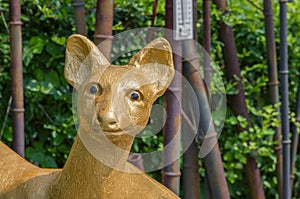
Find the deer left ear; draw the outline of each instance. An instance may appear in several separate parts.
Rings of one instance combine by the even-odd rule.
[[[134,65],[137,69],[141,70],[153,86],[154,92],[157,96],[161,96],[165,92],[167,88],[170,84],[174,77],[174,72],[175,74],[174,68],[172,52],[171,46],[167,40],[163,38],[157,38],[151,42],[138,52],[137,54],[133,56],[128,65]]]
[[[100,51],[95,44],[85,37],[81,35],[75,34],[68,38],[66,49],[66,55],[64,73],[66,79],[76,90],[80,87],[82,83],[93,71],[100,68],[103,72],[110,64],[108,60],[105,57]]]

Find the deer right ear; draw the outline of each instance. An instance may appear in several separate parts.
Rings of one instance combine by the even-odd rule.
[[[106,58],[100,51],[94,43],[85,37],[81,35],[76,34],[69,37],[67,42],[66,49],[66,55],[64,73],[66,80],[77,90],[83,82],[94,70],[99,69],[106,69],[110,64]]]

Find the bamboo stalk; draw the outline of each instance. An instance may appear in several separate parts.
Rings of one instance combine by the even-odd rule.
[[[296,158],[298,147],[299,137],[299,133],[296,125],[293,125],[293,132],[292,141],[291,158],[291,174],[290,178],[291,190],[291,196],[293,191],[294,177],[294,173]],[[296,117],[296,122],[299,123],[300,123],[300,76],[299,74],[298,81],[298,87],[296,101],[296,111],[295,109]]]
[[[9,11],[10,9],[10,31],[11,65],[12,87],[12,104],[13,120],[13,124],[12,128],[13,130],[13,148],[20,156],[24,157],[25,144],[24,141],[24,107],[23,84],[22,59],[22,31],[21,27],[22,23],[20,17],[21,13],[20,4],[20,0],[10,0]]]
[[[187,148],[187,149],[183,155],[183,188],[184,198],[195,199],[200,199],[200,182],[199,171],[198,152],[199,154],[198,144],[193,139],[192,143],[187,143],[191,146],[187,146],[184,139],[183,141],[183,148]],[[193,19],[194,39],[198,38],[197,37],[197,28],[196,26],[198,18],[197,13],[197,1],[193,0]],[[182,131],[186,134],[191,133],[189,129],[184,129],[183,127]],[[183,63],[183,68],[188,67],[190,67],[186,65],[190,63],[185,62]],[[187,56],[183,50],[183,57]],[[183,92],[183,96],[187,96],[184,93],[184,89]],[[184,124],[181,126],[185,126]],[[184,43],[183,46],[184,48]]]
[[[287,34],[287,5],[285,0],[280,0],[280,75],[281,79],[280,83],[281,99],[281,113],[282,129],[283,161],[283,188],[282,186],[283,194],[283,199],[289,199],[290,197],[290,141],[289,134],[290,130],[289,121],[289,107],[288,84],[288,57]]]
[[[211,72],[210,59],[211,39],[211,34],[210,15],[210,0],[203,0],[203,47],[205,51],[204,54],[203,66],[204,72],[204,79],[206,83],[207,89],[210,90],[210,84]],[[204,180],[205,186],[205,198],[211,198],[211,189],[209,185],[209,180],[207,176],[207,170],[205,173],[205,182]],[[207,166],[209,165],[204,165]]]
[[[199,169],[198,154],[199,152],[197,143],[196,143],[194,139],[183,155],[183,186],[184,198],[195,199],[200,199],[200,186]],[[198,38],[197,37],[197,26],[196,28],[197,20],[197,1],[193,0],[193,19],[194,39]],[[186,131],[182,129],[185,134],[190,133],[187,129]],[[183,139],[183,144],[184,144],[183,148],[187,147]],[[183,67],[185,67],[187,63],[183,63]],[[185,96],[185,94],[182,95]],[[184,55],[184,50],[183,53]]]
[[[278,83],[279,85],[277,74],[277,62],[275,38],[274,27],[273,17],[272,0],[264,0],[264,19],[265,23],[267,52],[268,68],[268,80],[269,78],[268,87],[268,91],[270,98],[269,97],[271,105],[275,105],[279,102],[279,98]],[[279,194],[279,198],[282,198],[282,153],[281,132],[281,122],[278,123],[280,124],[278,127],[273,127],[275,132],[274,139],[277,143],[274,148],[277,159],[276,167],[277,183],[278,181],[277,189]],[[276,108],[276,112],[280,113],[280,107]],[[278,114],[277,118],[279,122],[280,120],[280,114]]]
[[[205,85],[201,76],[200,71],[196,69],[199,68],[199,64],[198,59],[193,59],[198,56],[193,40],[186,40],[183,44],[183,51],[185,54],[185,62],[183,70],[184,75],[191,84],[195,91],[198,98],[200,114],[201,118],[199,127],[210,137],[207,141],[212,144],[214,144],[214,146],[210,152],[204,157],[204,162],[210,188],[211,188],[211,194],[212,198],[221,198],[223,199],[230,198],[228,187],[223,168],[221,156],[217,139],[217,134],[215,130],[214,125],[212,121],[209,103],[207,98]]]
[[[200,197],[200,186],[199,175],[198,170],[199,172],[198,153],[198,149],[197,142],[193,141],[183,155],[183,184],[184,198],[195,199],[199,199]]]
[[[231,81],[237,82],[236,89],[238,90],[238,94],[234,95],[228,97],[229,104],[230,104],[234,114],[238,116],[238,115],[242,116],[246,119],[248,123],[246,128],[240,128],[237,130],[242,131],[246,130],[249,131],[250,127],[250,119],[246,105],[243,84],[242,86],[240,68],[237,55],[237,51],[234,38],[234,34],[231,27],[227,25],[223,22],[221,22],[220,27],[220,31],[219,35],[223,43],[223,52],[224,60],[226,71],[226,78]],[[264,199],[265,196],[261,179],[260,175],[260,171],[257,166],[257,160],[249,154],[247,157],[246,169],[246,173],[249,183],[250,187],[250,191],[252,198],[259,199]],[[227,12],[226,0],[215,0],[213,1],[222,12],[225,13]]]
[[[95,31],[94,36],[93,34],[95,44],[97,45],[105,40],[105,44],[101,44],[101,51],[109,61],[110,59],[110,54],[112,42],[111,39],[113,38],[112,34],[113,16],[113,10],[114,6],[113,4],[113,0],[97,0],[96,18]]]
[[[86,35],[86,31],[85,14],[85,10],[84,6],[85,4],[84,0],[72,0],[72,4],[74,8],[75,20],[76,31],[77,33],[82,35]]]
[[[211,36],[210,17],[210,0],[203,0],[203,47],[206,52],[204,52],[204,67],[203,65],[204,71],[204,79],[208,88],[209,90],[210,88],[210,75],[211,71],[210,62],[210,56],[211,40]]]
[[[205,173],[204,186],[204,195],[205,197],[203,198],[207,199],[211,199],[212,198],[211,194],[212,196],[211,192],[211,189],[209,185],[208,177],[207,177],[208,175],[206,170],[205,169]]]
[[[177,140],[176,137],[177,133],[180,133],[181,113],[181,105],[182,82],[181,77],[175,77],[165,94],[165,102],[167,114],[166,122],[163,131],[164,141],[164,145],[169,144],[172,140],[172,150],[165,152],[164,157],[164,162],[171,162],[170,159],[174,160],[174,157],[178,157],[180,146],[180,136],[177,136]],[[180,189],[180,165],[179,160],[177,160],[162,169],[162,180],[164,185],[170,189],[176,194],[179,195]],[[166,19],[165,17],[166,24],[166,28],[173,30],[173,0],[166,0]],[[173,53],[174,66],[177,72],[181,74],[182,68],[182,58],[177,54]],[[180,41],[174,41],[171,35],[167,35],[167,38],[171,44],[173,51],[180,53],[182,49]],[[178,96],[176,100],[174,93]]]

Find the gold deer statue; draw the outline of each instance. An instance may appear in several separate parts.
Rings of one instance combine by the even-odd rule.
[[[111,65],[94,44],[84,36],[72,35],[68,40],[66,49],[65,78],[78,91],[77,107],[79,122],[78,132],[65,166],[61,169],[43,169],[31,164],[19,156],[0,141],[0,199],[91,199],[95,198],[104,199],[148,199],[166,199],[179,198],[175,194],[131,164],[127,162],[128,155],[133,142],[134,136],[138,133],[147,125],[152,105],[156,99],[164,93],[174,77],[174,69],[170,44],[164,38],[158,38],[147,45],[131,58],[130,62],[124,66]]]

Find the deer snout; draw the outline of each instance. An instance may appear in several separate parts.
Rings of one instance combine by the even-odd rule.
[[[118,131],[120,130],[117,123],[117,119],[115,114],[111,111],[107,111],[109,112],[105,112],[98,115],[98,120],[103,131],[111,132]]]

